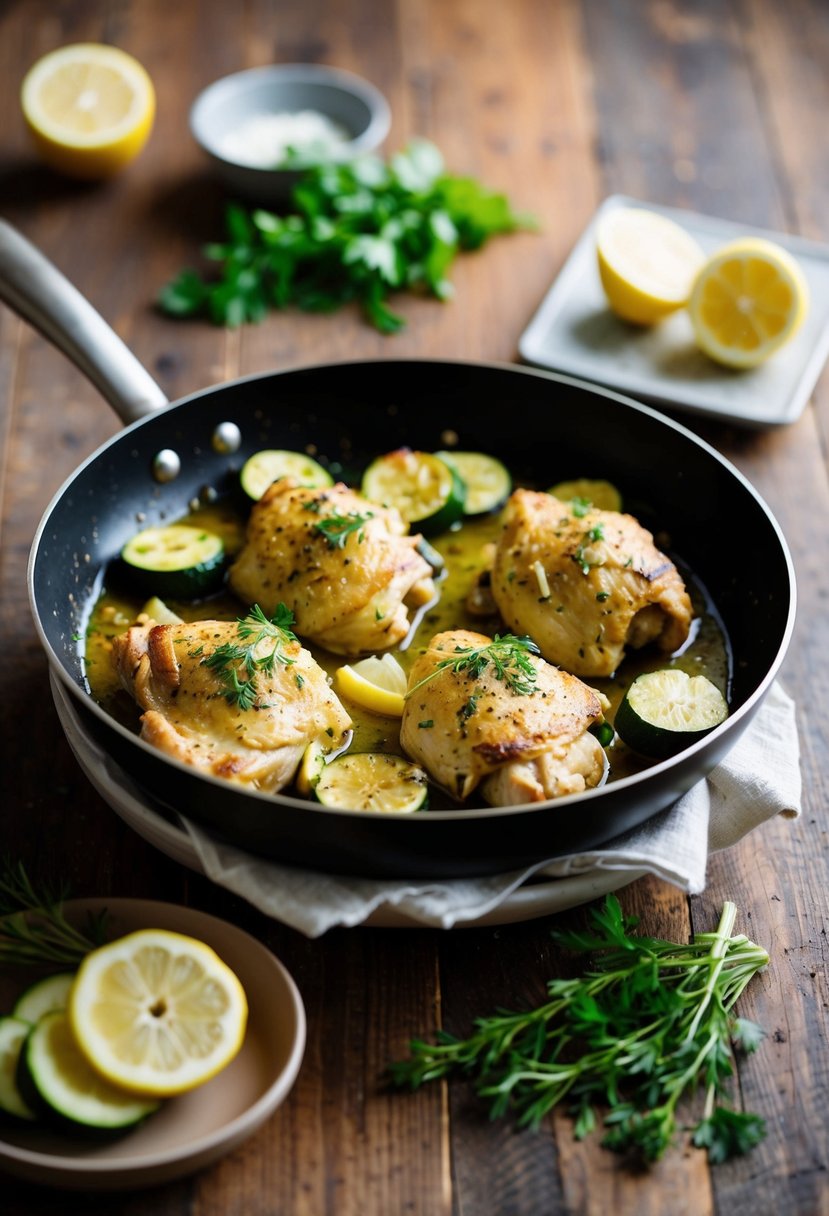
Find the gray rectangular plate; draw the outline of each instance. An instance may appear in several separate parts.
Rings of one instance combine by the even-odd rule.
[[[607,198],[589,223],[519,341],[520,355],[527,363],[562,372],[616,389],[637,399],[754,428],[772,427],[796,421],[807,403],[829,352],[829,245],[677,209],[646,203],[619,194]],[[674,220],[694,236],[707,254],[737,237],[762,236],[789,250],[801,266],[810,287],[810,304],[807,317],[796,335],[759,368],[735,372],[717,364],[696,348],[688,314],[682,309],[654,327],[643,328],[622,322],[609,310],[599,277],[595,249],[595,229],[600,218],[610,207],[641,206]]]

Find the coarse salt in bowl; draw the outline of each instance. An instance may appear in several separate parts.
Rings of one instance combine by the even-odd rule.
[[[390,111],[387,101],[371,82],[342,69],[312,64],[284,64],[251,69],[222,78],[204,90],[194,102],[190,116],[191,131],[232,193],[255,202],[285,202],[305,166],[325,161],[350,159],[360,154],[377,151],[390,127]]]

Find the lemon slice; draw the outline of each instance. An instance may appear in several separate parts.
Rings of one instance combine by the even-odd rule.
[[[370,656],[352,665],[345,665],[337,670],[335,678],[339,692],[348,699],[375,713],[402,718],[404,707],[404,698],[407,686],[407,677],[399,662],[390,653],[382,656]]]
[[[75,177],[95,179],[113,175],[133,159],[145,144],[152,127],[155,111],[155,92],[149,76],[138,61],[118,48],[85,42],[61,47],[38,60],[24,78],[21,89],[21,104],[28,127],[44,161],[59,171]]]
[[[229,1063],[242,1046],[247,1022],[247,1002],[240,980],[210,947],[195,939],[168,930],[139,930],[93,951],[82,962],[69,998],[68,1016],[80,1050],[94,1069],[109,1081],[133,1093],[162,1098],[184,1092],[208,1080]]]
[[[808,312],[809,300],[808,284],[797,262],[785,249],[763,238],[750,237],[732,242],[714,253],[700,270],[689,304],[689,312],[698,346],[717,362],[733,368],[750,368],[760,365],[795,334]]]
[[[703,250],[681,226],[664,216],[641,208],[616,207],[607,212],[599,221],[596,238],[599,273],[611,309],[621,318],[640,325],[652,325],[685,305],[689,299],[696,276],[705,260]]]
[[[381,813],[413,813],[428,807],[428,789],[426,773],[423,769],[400,756],[386,753],[358,753],[340,756],[327,764],[314,790],[318,801],[328,808]]]

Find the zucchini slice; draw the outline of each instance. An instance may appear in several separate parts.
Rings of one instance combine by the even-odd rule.
[[[203,528],[182,524],[176,524],[163,527],[150,527],[139,533],[125,544],[121,552],[121,561],[136,581],[162,599],[196,599],[208,594],[220,585],[223,577],[224,544],[220,536]]]
[[[313,458],[304,453],[278,449],[264,449],[249,457],[241,469],[240,480],[242,488],[250,499],[258,500],[275,480],[287,476],[294,478],[304,486],[323,487],[331,486],[334,480],[330,473]]]
[[[113,1085],[98,1074],[87,1061],[74,1039],[66,1012],[47,1013],[29,1032],[20,1054],[17,1070],[17,1083],[24,1101],[45,1114],[76,1126],[103,1131],[124,1130],[140,1122],[159,1108],[161,1102],[131,1094]]]
[[[428,803],[427,777],[423,769],[398,755],[382,753],[354,753],[337,757],[326,764],[314,789],[317,800],[328,808],[386,813],[409,813],[425,809]]]
[[[12,1016],[34,1026],[45,1014],[66,1009],[70,990],[75,977],[75,972],[54,974],[36,982],[26,989],[17,1000],[12,1010]]]
[[[582,501],[598,509],[618,512],[622,510],[622,497],[617,488],[608,480],[582,478],[557,483],[549,489],[549,493],[562,501],[569,502],[576,500]]]
[[[512,490],[512,478],[505,466],[497,459],[484,453],[464,451],[441,451],[435,454],[456,471],[466,486],[464,515],[475,516],[493,512],[505,503]]]
[[[640,675],[632,682],[616,712],[614,726],[622,741],[635,752],[648,757],[662,759],[672,756],[703,737],[728,717],[728,707],[723,695],[712,682],[702,675],[690,676],[680,669],[666,669]]]
[[[16,1079],[19,1058],[24,1043],[31,1029],[31,1024],[13,1016],[0,1017],[0,1112],[25,1120],[34,1120],[37,1114],[22,1097]]]
[[[363,476],[361,490],[363,495],[372,502],[397,509],[403,518],[415,529],[426,535],[435,535],[446,530],[463,518],[466,488],[458,473],[439,457],[431,453],[402,448],[377,458],[369,465]]]

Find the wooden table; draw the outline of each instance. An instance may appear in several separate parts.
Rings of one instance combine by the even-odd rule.
[[[188,0],[30,0],[0,6],[0,81],[4,134],[0,159],[0,210],[50,256],[107,317],[172,398],[239,373],[354,357],[423,356],[516,361],[519,336],[598,202],[613,191],[825,240],[829,237],[829,76],[829,9],[819,0],[698,0],[510,0],[308,0],[302,5],[249,0],[241,6]],[[747,990],[740,1009],[770,1032],[759,1052],[740,1066],[738,1099],[767,1119],[768,1138],[747,1157],[710,1170],[699,1151],[679,1146],[647,1175],[631,1175],[593,1140],[575,1143],[566,1117],[555,1117],[535,1136],[487,1122],[462,1083],[409,1096],[382,1092],[379,1074],[413,1036],[442,1024],[461,1033],[477,1014],[538,999],[556,967],[550,925],[580,923],[582,911],[507,927],[455,931],[338,930],[311,942],[173,863],[139,839],[93,792],[68,750],[50,700],[46,663],[33,629],[25,589],[26,556],[37,521],[56,487],[118,424],[91,386],[23,322],[0,309],[0,501],[2,505],[2,847],[37,875],[61,871],[78,895],[142,895],[187,903],[236,921],[271,946],[297,980],[307,1007],[309,1034],[304,1066],[289,1099],[253,1140],[203,1174],[149,1192],[110,1196],[56,1195],[4,1180],[2,1208],[11,1216],[52,1211],[165,1216],[274,1213],[385,1216],[400,1213],[536,1216],[541,1213],[829,1213],[826,1095],[829,1091],[826,964],[827,852],[827,561],[829,380],[824,375],[802,419],[775,433],[748,433],[714,423],[690,423],[750,477],[778,517],[794,552],[799,578],[799,624],[781,676],[799,704],[805,811],[798,822],[773,821],[710,861],[707,891],[691,900],[662,882],[641,879],[620,895],[648,932],[677,937],[714,925],[724,898],[736,899],[746,931],[771,951],[771,966]],[[473,174],[540,219],[541,231],[502,238],[454,267],[455,302],[401,299],[408,328],[393,338],[380,337],[350,309],[332,318],[285,313],[240,331],[172,323],[152,310],[157,288],[219,232],[223,198],[187,132],[187,110],[198,89],[225,73],[272,60],[335,63],[373,79],[392,103],[391,151],[418,134],[435,140],[453,171]],[[29,64],[59,43],[113,41],[143,61],[158,87],[158,120],[149,147],[121,177],[99,187],[58,180],[35,162],[18,111],[18,86]]]

